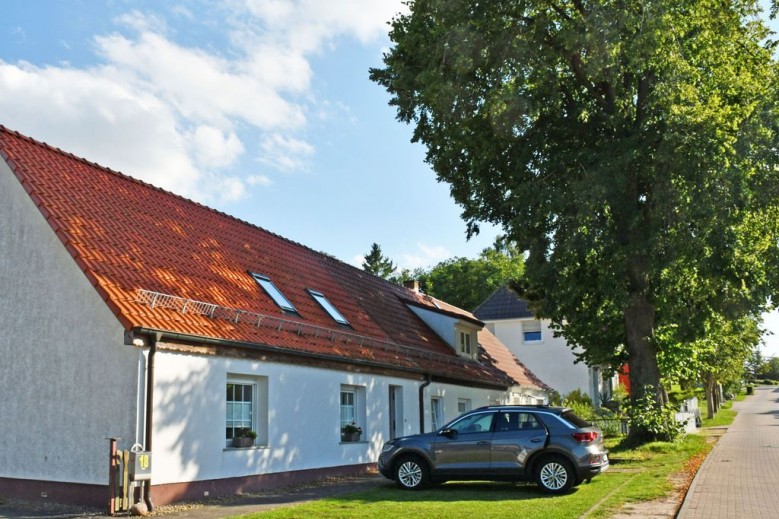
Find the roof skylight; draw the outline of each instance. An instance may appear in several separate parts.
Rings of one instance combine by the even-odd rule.
[[[308,291],[312,296],[333,319],[340,324],[349,325],[349,323],[344,317],[329,301],[322,293],[308,289]]]
[[[273,283],[268,277],[252,272],[250,273],[255,280],[265,291],[277,305],[286,311],[297,312],[296,308],[294,306]]]

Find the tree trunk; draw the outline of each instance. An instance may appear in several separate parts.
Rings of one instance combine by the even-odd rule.
[[[635,399],[643,395],[646,386],[651,386],[657,401],[660,402],[660,374],[657,359],[657,350],[652,340],[655,314],[654,307],[644,295],[634,295],[625,311],[625,321],[627,345],[629,357],[628,362],[631,387],[631,397]]]
[[[712,374],[706,374],[705,377],[705,382],[707,405],[707,419],[712,419],[717,411],[716,397],[715,393],[716,387],[716,381]]]
[[[625,312],[625,323],[628,357],[629,373],[631,388],[631,400],[635,401],[642,397],[649,385],[659,406],[661,400],[660,373],[657,361],[657,349],[652,339],[653,333],[655,314],[654,306],[644,294],[633,294]],[[640,427],[632,426],[629,435],[629,440],[638,443],[650,440],[651,435]]]

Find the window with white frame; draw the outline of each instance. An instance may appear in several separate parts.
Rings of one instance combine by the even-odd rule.
[[[440,397],[431,397],[431,423],[433,431],[437,431],[443,424],[444,417],[443,412],[443,399]]]
[[[458,355],[469,358],[473,358],[476,356],[477,346],[476,331],[469,327],[462,326],[462,322],[455,327],[455,334],[456,350]]]
[[[340,395],[340,421],[341,427],[355,422],[355,394],[353,388],[344,388],[342,387]]]
[[[225,436],[226,446],[232,446],[234,438],[241,435],[243,430],[251,430],[257,435],[253,445],[265,446],[268,442],[268,390],[267,377],[229,376],[226,385],[226,432]]]
[[[467,412],[471,410],[471,401],[470,399],[466,399],[460,398],[462,399],[458,399],[458,413],[462,414]]]
[[[538,320],[533,320],[531,321],[525,321],[522,323],[523,341],[525,343],[536,343],[542,341],[541,324]]]
[[[465,332],[461,331],[460,334],[460,353],[470,356],[472,354],[471,347],[471,337],[470,333]]]
[[[364,435],[366,432],[366,394],[364,386],[348,385],[340,385],[340,429],[349,424],[353,424],[362,429]]]

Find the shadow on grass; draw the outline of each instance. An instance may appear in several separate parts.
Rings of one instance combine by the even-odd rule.
[[[536,485],[528,483],[495,482],[481,481],[461,481],[436,484],[429,488],[423,490],[411,491],[400,489],[393,483],[389,481],[364,492],[340,495],[338,499],[344,501],[350,501],[375,502],[379,501],[396,502],[436,502],[440,503],[477,501],[536,500],[542,500],[560,498],[557,496],[548,494],[540,490]],[[578,487],[576,487],[566,496],[576,494]]]

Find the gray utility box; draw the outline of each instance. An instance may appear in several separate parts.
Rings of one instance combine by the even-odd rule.
[[[151,479],[151,459],[152,453],[148,451],[131,452],[129,454],[129,479],[132,481],[143,481]]]

